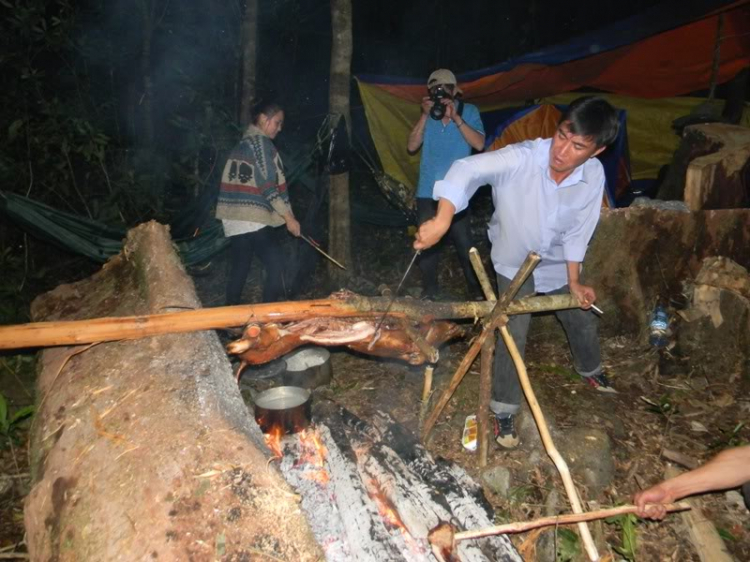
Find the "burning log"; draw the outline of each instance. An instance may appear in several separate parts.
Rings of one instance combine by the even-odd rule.
[[[318,419],[340,437],[344,436],[355,453],[357,470],[363,480],[370,483],[371,495],[380,498],[381,511],[389,509],[398,516],[394,525],[406,533],[411,552],[417,549],[420,553],[428,551],[427,536],[431,527],[442,521],[449,521],[461,528],[471,528],[483,525],[492,520],[492,511],[483,494],[481,487],[459,467],[445,461],[435,461],[414,435],[383,412],[376,413],[371,426],[344,409],[328,405],[317,407],[315,412]],[[516,560],[517,555],[509,541],[494,537],[488,540],[463,544],[458,552],[463,562],[483,560]]]
[[[409,321],[400,322],[388,319],[377,332],[374,318],[329,318],[313,318],[284,325],[273,323],[263,325],[254,323],[246,327],[241,338],[228,344],[227,351],[240,357],[241,363],[236,374],[238,381],[245,366],[266,363],[284,355],[302,345],[311,344],[327,346],[344,346],[364,354],[403,360],[413,365],[437,361],[436,347],[464,333],[456,324],[445,321],[420,321],[410,325]]]
[[[428,539],[429,529],[444,520],[459,528],[487,527],[492,521],[492,513],[479,487],[461,468],[446,462],[435,461],[409,432],[384,413],[377,413],[373,424],[366,423],[346,410],[332,403],[315,404],[314,414],[319,440],[313,448],[318,451],[313,462],[302,460],[311,456],[303,451],[309,448],[310,435],[291,436],[284,439],[281,471],[300,495],[302,508],[307,514],[317,540],[323,546],[328,561],[349,560],[371,561],[380,560],[435,561]],[[514,561],[521,560],[506,537],[492,537],[476,541],[465,541],[456,550],[464,562],[493,560]]]

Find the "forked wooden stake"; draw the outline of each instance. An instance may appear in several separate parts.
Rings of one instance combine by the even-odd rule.
[[[480,368],[479,401],[477,415],[477,433],[479,460],[479,467],[487,466],[490,440],[490,426],[489,405],[491,397],[492,375],[492,370],[494,354],[495,339],[494,331],[483,344],[480,354]],[[470,260],[481,286],[486,300],[495,303],[497,299],[477,249],[472,247],[469,251]]]
[[[489,278],[486,273],[485,269],[480,256],[476,248],[472,247],[469,251],[470,260],[483,292],[486,300],[492,302],[496,302],[497,298],[494,292]]]
[[[525,365],[518,349],[506,325],[501,325],[499,329],[502,337],[506,344],[510,355],[516,367],[520,383],[533,415],[546,451],[558,470],[563,481],[564,487],[574,513],[579,514],[583,513],[581,503],[567,464],[553,442],[543,413],[540,407],[530,383]],[[579,522],[578,530],[590,560],[595,561],[599,560],[599,554],[588,527],[584,522]]]
[[[505,322],[504,318],[511,302],[527,278],[541,259],[541,255],[530,252],[508,287],[496,303],[479,336],[475,339],[456,370],[448,386],[440,397],[433,411],[426,421],[422,431],[422,440],[426,441],[442,411],[470,368],[486,340],[490,337],[494,338],[494,333],[500,323]]]

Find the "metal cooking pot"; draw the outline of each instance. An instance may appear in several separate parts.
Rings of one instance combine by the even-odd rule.
[[[269,433],[276,428],[281,428],[281,435],[296,433],[306,428],[310,424],[312,396],[311,391],[303,388],[291,386],[279,386],[259,393],[255,398],[255,419],[263,433]]]

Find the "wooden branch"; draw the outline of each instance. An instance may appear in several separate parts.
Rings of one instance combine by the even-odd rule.
[[[408,321],[402,321],[401,325],[408,336],[414,343],[420,351],[425,357],[428,362],[434,364],[438,362],[439,358],[439,350],[426,341],[419,333],[418,331],[414,329]]]
[[[479,466],[483,467],[487,466],[491,431],[489,404],[491,397],[492,378],[494,353],[495,349],[495,339],[494,330],[490,338],[489,336],[481,348],[480,360],[479,401],[477,415],[478,430],[477,434],[479,457]]]
[[[362,317],[379,316],[386,310],[390,299],[381,297],[371,298],[355,296],[344,299],[326,299],[220,307],[150,315],[100,318],[86,320],[41,322],[0,327],[0,350],[9,349],[71,345],[133,339],[169,333],[180,333],[242,326],[252,321],[260,323],[297,321],[314,317]],[[413,299],[395,299],[389,315],[400,317],[422,318],[428,316],[438,319],[461,319],[482,318],[491,313],[493,302],[430,303]],[[518,314],[547,310],[559,310],[580,307],[571,294],[523,298],[509,304],[507,314]]]
[[[494,305],[492,312],[482,331],[467,352],[452,378],[449,385],[440,397],[432,413],[426,422],[422,432],[422,438],[426,441],[439,416],[472,364],[486,340],[498,326],[507,322],[507,317],[504,310],[509,307],[510,302],[541,259],[537,253],[530,252],[519,270],[504,293]],[[576,308],[580,306],[576,303]]]
[[[525,532],[529,530],[542,527],[572,524],[603,519],[623,514],[636,513],[638,507],[634,505],[625,505],[617,507],[587,512],[545,517],[525,522],[516,522],[475,530],[456,533],[454,537],[455,541],[479,538],[493,535]],[[663,505],[668,512],[679,512],[691,509],[690,505],[684,502]]]
[[[697,460],[691,457],[680,452],[664,448],[661,453],[663,457],[669,460],[687,468],[691,470],[697,468],[700,464]]]
[[[530,383],[522,357],[506,325],[504,325],[500,327],[500,332],[508,348],[509,353],[516,367],[521,385],[537,425],[545,449],[557,468],[563,481],[564,487],[574,513],[579,514],[584,512],[567,464],[553,442],[543,414]],[[591,561],[599,561],[599,554],[588,527],[583,521],[578,524],[579,533]]]
[[[497,298],[494,292],[489,278],[486,272],[480,256],[476,248],[472,247],[469,251],[469,257],[474,270],[476,274],[485,297],[488,302],[496,302]]]

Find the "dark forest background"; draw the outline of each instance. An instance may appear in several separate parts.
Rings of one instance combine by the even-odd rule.
[[[243,2],[234,0],[53,0],[0,0],[2,87],[0,91],[0,192],[17,193],[66,211],[112,225],[130,226],[152,218],[169,223],[176,213],[215,186],[226,152],[237,141],[244,124],[239,122]],[[481,68],[551,45],[634,14],[658,2],[651,0],[580,0],[574,3],[521,0],[465,3],[445,0],[353,1],[353,73],[383,74],[421,78],[437,67],[448,67],[459,73]],[[275,98],[286,107],[286,125],[279,142],[300,145],[312,137],[328,111],[328,81],[331,43],[330,4],[317,0],[259,0],[257,90],[258,98]],[[26,307],[17,296],[65,262],[81,273],[94,266],[82,258],[71,258],[36,241],[5,219],[0,227],[0,265],[6,279],[0,288],[0,317],[4,323],[24,320]],[[352,83],[352,106],[357,112],[357,87]]]

